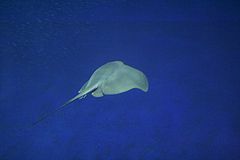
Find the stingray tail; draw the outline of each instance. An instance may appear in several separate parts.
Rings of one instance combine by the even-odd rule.
[[[67,105],[78,99],[81,99],[86,97],[86,95],[83,95],[79,94],[73,98],[69,100],[59,107],[53,111],[48,113],[44,115],[32,124],[32,126],[35,126],[36,125],[48,117],[54,114],[62,109]]]

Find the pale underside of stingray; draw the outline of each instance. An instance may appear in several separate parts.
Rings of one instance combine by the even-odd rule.
[[[135,88],[139,89],[145,92],[149,91],[148,90],[148,81],[144,73],[128,65],[127,65],[120,61],[113,61],[105,64],[100,67],[94,72],[90,78],[82,87],[79,91],[77,96],[76,96],[65,103],[60,107],[56,109],[53,113],[54,113],[75,100],[84,98],[90,93],[95,97],[101,97],[105,95],[113,95],[125,92]],[[39,122],[48,116],[50,114],[48,114],[33,124],[35,124]]]

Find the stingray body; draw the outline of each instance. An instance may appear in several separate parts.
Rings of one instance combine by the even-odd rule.
[[[134,68],[124,64],[123,62],[119,61],[114,61],[105,64],[97,69],[92,75],[89,80],[85,83],[79,91],[77,96],[69,101],[73,101],[79,98],[83,98],[84,97],[89,93],[90,93],[95,97],[101,97],[105,95],[112,95],[117,94],[128,91],[129,90],[135,88],[141,89],[143,91],[147,92],[148,90],[148,82],[146,76],[140,71]]]
[[[76,96],[68,101],[60,107],[56,109],[53,113],[54,113],[75,100],[84,98],[90,93],[95,97],[101,97],[105,95],[112,95],[121,93],[136,88],[146,92],[148,91],[148,81],[144,73],[132,67],[127,65],[120,61],[112,61],[114,62],[109,62],[105,64],[100,67],[94,72],[90,78],[82,87],[79,91],[77,96]],[[38,123],[39,122],[48,116],[50,114],[47,114],[36,122],[34,124]]]

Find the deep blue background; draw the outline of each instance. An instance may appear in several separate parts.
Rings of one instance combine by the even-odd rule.
[[[229,1],[167,1],[127,0],[67,1],[42,0],[35,1],[5,0],[0,2],[0,36],[1,66],[0,89],[0,159],[12,160],[16,159],[33,160],[44,159],[75,160],[117,160],[154,160],[188,160],[217,159],[235,160],[240,159],[240,102],[239,98],[240,82],[239,70],[240,64],[240,25],[239,2]],[[133,90],[119,95],[94,98],[90,95],[84,99],[71,104],[62,111],[50,117],[32,129],[25,129],[43,114],[53,110],[75,95],[96,68],[111,60],[120,60],[143,71],[147,75],[149,82],[149,92],[145,93],[138,90]]]

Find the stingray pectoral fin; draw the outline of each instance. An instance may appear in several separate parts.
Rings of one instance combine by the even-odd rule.
[[[81,88],[78,92],[79,94],[83,92],[83,90],[85,90],[88,83],[88,80]]]
[[[127,65],[123,65],[122,67],[117,70],[102,83],[101,89],[104,94],[109,94],[107,95],[122,93],[134,88],[137,88],[143,91],[147,92],[148,90],[148,81],[145,75],[140,71]]]

